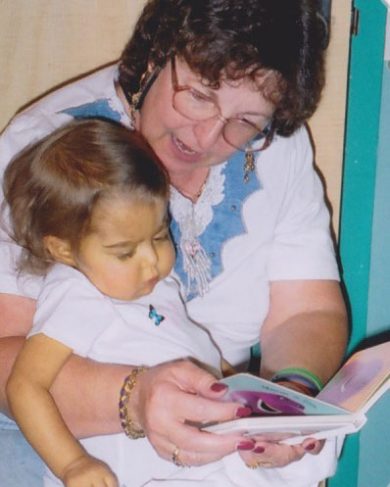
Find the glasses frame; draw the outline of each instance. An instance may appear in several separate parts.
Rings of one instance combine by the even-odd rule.
[[[200,121],[198,122],[209,120],[216,117],[223,122],[222,135],[226,143],[238,150],[247,153],[253,153],[262,151],[269,147],[274,137],[274,131],[273,122],[271,119],[264,129],[260,129],[257,125],[247,120],[244,120],[238,117],[225,118],[222,114],[218,105],[214,103],[217,110],[216,115],[203,119],[194,119],[179,111],[176,107],[175,100],[176,94],[185,91],[199,91],[189,85],[181,85],[178,80],[175,59],[175,55],[172,55],[170,60],[171,62],[171,79],[173,91],[171,104],[175,111],[189,120]],[[225,131],[225,127],[230,121],[234,121],[251,126],[256,130],[257,134],[248,140],[248,147],[243,148],[231,143],[226,136]],[[261,147],[255,148],[250,147],[250,142],[252,142],[259,138],[264,138],[264,142]]]

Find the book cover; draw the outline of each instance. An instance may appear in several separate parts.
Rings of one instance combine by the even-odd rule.
[[[366,421],[365,412],[390,388],[390,341],[386,343],[357,352],[346,362],[318,395],[314,398],[272,382],[244,373],[231,376],[220,381],[230,387],[223,400],[233,400],[251,408],[254,414],[250,417],[206,426],[205,430],[222,434],[239,431],[246,434],[265,437],[269,440],[290,443],[298,443],[305,437],[323,439],[337,435],[354,433],[361,429]]]

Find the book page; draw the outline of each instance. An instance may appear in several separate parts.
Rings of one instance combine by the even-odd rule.
[[[308,396],[296,391],[257,377],[243,373],[231,376],[220,381],[228,385],[229,390],[223,399],[227,401],[235,401],[251,408],[253,412],[253,416],[262,416],[266,417],[275,416],[329,415],[343,415],[348,414],[348,411]]]
[[[376,400],[389,388],[390,384],[389,380],[390,374],[390,341],[386,343],[360,351],[354,354],[337,373],[318,395],[317,398],[328,403],[344,408],[352,412],[365,411],[374,403],[369,399],[375,395]]]

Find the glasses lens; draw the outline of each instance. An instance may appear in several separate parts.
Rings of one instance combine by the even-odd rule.
[[[268,144],[268,140],[267,135],[269,131],[266,129],[262,130],[255,125],[247,121],[239,119],[230,119],[225,125],[223,134],[225,139],[229,144],[238,149],[244,151],[248,149],[248,144],[252,143],[253,146],[252,151],[258,151],[263,150]]]
[[[187,118],[194,120],[205,120],[214,117],[219,113],[218,108],[214,102],[209,98],[205,96],[200,92],[194,89],[189,88],[187,89],[183,89],[174,93],[173,98],[173,106],[178,112]]]

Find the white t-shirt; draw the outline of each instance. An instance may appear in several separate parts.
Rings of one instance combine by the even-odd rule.
[[[33,327],[29,336],[41,333],[66,345],[76,354],[103,362],[152,366],[164,362],[182,358],[196,359],[218,375],[220,370],[220,354],[212,342],[208,333],[188,319],[184,306],[179,297],[178,284],[170,277],[158,283],[152,293],[133,301],[124,301],[112,299],[98,291],[82,273],[70,267],[58,264],[53,267],[45,278],[43,287],[38,297],[37,306]],[[142,439],[131,441],[123,434],[117,434],[91,438],[81,441],[89,452],[108,463],[118,476],[121,486],[133,487],[143,485],[150,480],[171,475],[180,469],[170,461],[165,461],[157,455],[148,440]],[[58,485],[58,481],[48,471],[45,485]]]
[[[269,308],[269,285],[271,281],[302,279],[338,279],[338,271],[329,230],[329,215],[324,202],[322,185],[313,168],[313,156],[307,132],[303,127],[289,138],[276,137],[271,146],[257,157],[256,170],[251,176],[248,183],[243,182],[243,166],[244,154],[234,154],[229,161],[213,168],[202,195],[195,206],[173,189],[171,206],[173,215],[172,228],[178,251],[175,273],[181,281],[189,316],[209,329],[228,361],[237,367],[248,359],[250,346],[258,342],[260,328]],[[0,138],[0,168],[1,174],[11,158],[29,143],[34,142],[74,117],[81,118],[95,116],[116,120],[128,126],[130,122],[115,92],[114,83],[117,71],[116,66],[110,66],[52,93],[16,117]],[[211,280],[208,291],[201,297],[196,291],[186,292],[187,276],[183,266],[183,254],[180,248],[180,239],[188,230],[189,215],[195,218],[193,227],[210,265]],[[36,297],[42,284],[38,278],[16,278],[15,266],[18,251],[12,243],[0,242],[0,292]]]
[[[98,361],[151,366],[180,358],[195,358],[219,373],[221,356],[207,332],[189,319],[179,293],[178,285],[174,279],[169,277],[159,282],[152,293],[132,301],[124,301],[111,298],[103,294],[80,272],[66,265],[56,264],[51,269],[44,280],[42,289],[38,297],[33,326],[29,336],[41,333],[66,345],[77,355],[92,358]]]

